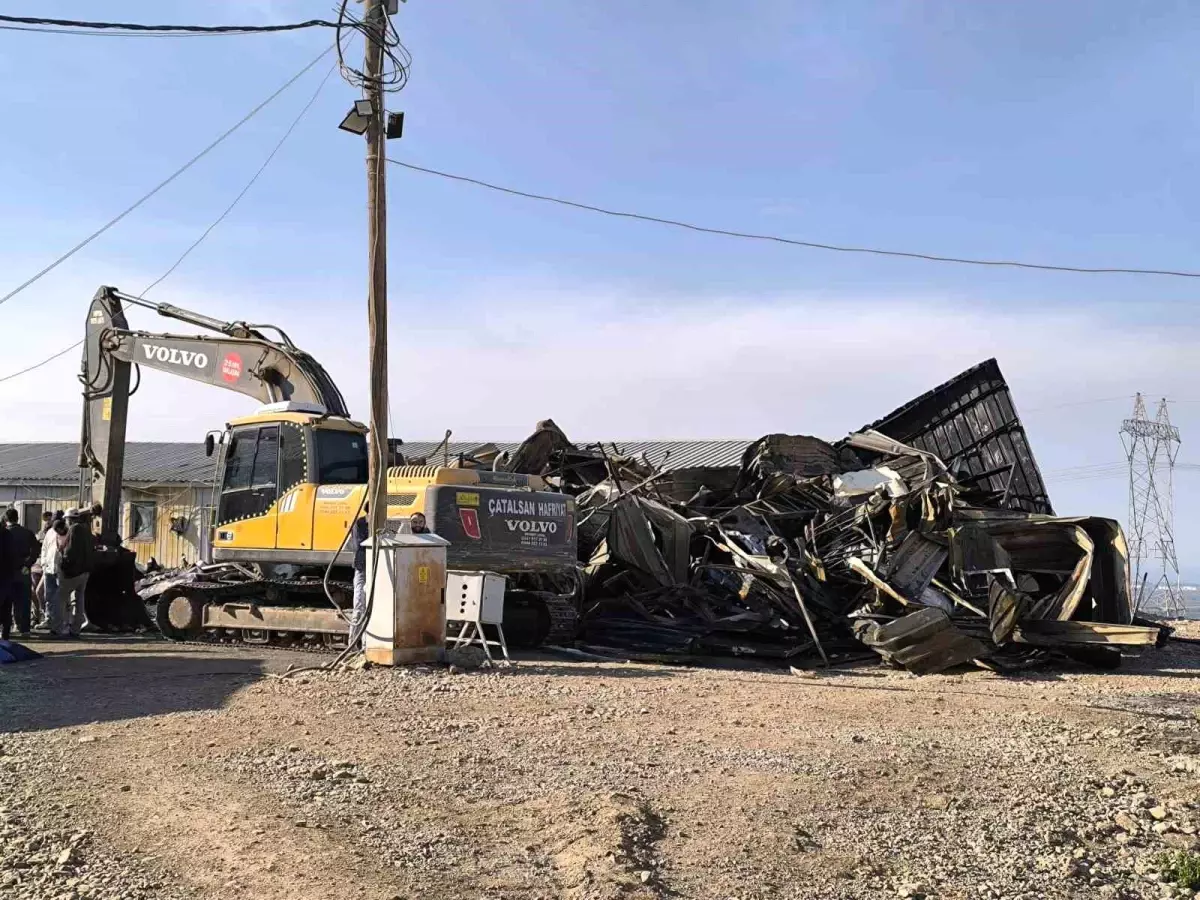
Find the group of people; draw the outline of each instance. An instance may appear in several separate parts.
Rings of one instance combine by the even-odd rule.
[[[5,511],[0,529],[0,639],[9,641],[14,625],[21,639],[30,637],[35,626],[39,635],[48,638],[77,638],[85,625],[84,593],[94,563],[95,545],[92,522],[100,516],[101,508],[97,505],[89,509],[70,509],[64,512],[44,512],[40,530],[36,535],[20,523],[19,511],[12,507]]]

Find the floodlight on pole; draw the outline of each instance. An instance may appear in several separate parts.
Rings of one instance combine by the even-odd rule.
[[[342,120],[338,127],[353,134],[364,135],[370,126],[373,114],[373,105],[371,100],[367,99],[356,100],[354,105]]]

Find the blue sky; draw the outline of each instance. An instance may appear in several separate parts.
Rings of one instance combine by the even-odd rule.
[[[410,85],[389,103],[407,114],[405,138],[388,148],[398,158],[535,191],[711,225],[837,243],[1074,264],[1199,269],[1195,50],[1200,20],[1188,3],[800,3],[579,3],[410,0],[396,21],[414,58]],[[1122,478],[1074,480],[1053,473],[1122,458],[1116,431],[1132,400],[1077,402],[1144,393],[1175,398],[1185,460],[1200,461],[1200,405],[1196,281],[981,269],[833,254],[698,235],[539,204],[392,168],[390,174],[391,343],[394,432],[406,437],[519,438],[546,415],[581,437],[751,437],[772,430],[839,436],[989,355],[1000,358],[1060,511],[1126,516]],[[0,294],[16,285],[148,189],[289,78],[332,39],[324,30],[277,36],[179,39],[59,36],[0,31],[0,115],[8,124],[0,138]],[[355,93],[335,75],[275,161],[228,220],[152,296],[222,316],[276,321],[327,364],[357,411],[365,415],[365,191],[361,141],[335,128]],[[63,267],[0,308],[6,329],[0,376],[77,340],[88,299],[101,282],[136,292],[158,276],[238,192],[324,76],[323,63],[186,175]],[[0,388],[5,439],[74,439],[79,417],[74,354]],[[247,408],[243,398],[148,375],[130,427],[138,439],[189,439]],[[105,2],[104,17],[137,21],[271,22],[331,16],[327,2],[227,2],[197,4]],[[1200,577],[1200,476],[1179,472],[1176,506],[1182,562]],[[98,5],[78,0],[7,10],[88,19]],[[134,323],[155,330],[168,325],[145,316]]]

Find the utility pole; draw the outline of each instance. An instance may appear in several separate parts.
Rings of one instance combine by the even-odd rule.
[[[370,393],[370,427],[368,497],[370,533],[378,536],[386,524],[386,476],[388,445],[387,312],[386,157],[384,150],[386,131],[385,93],[382,86],[383,50],[387,14],[385,0],[366,0],[365,23],[367,27],[364,96],[371,104],[370,124],[366,133],[367,157],[369,279],[368,302]]]

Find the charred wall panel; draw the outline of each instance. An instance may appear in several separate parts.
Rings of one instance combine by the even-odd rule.
[[[987,495],[988,505],[1036,513],[1053,514],[1051,503],[1005,380],[995,359],[990,359],[970,369],[903,406],[868,427],[900,441],[938,455],[963,484]]]

